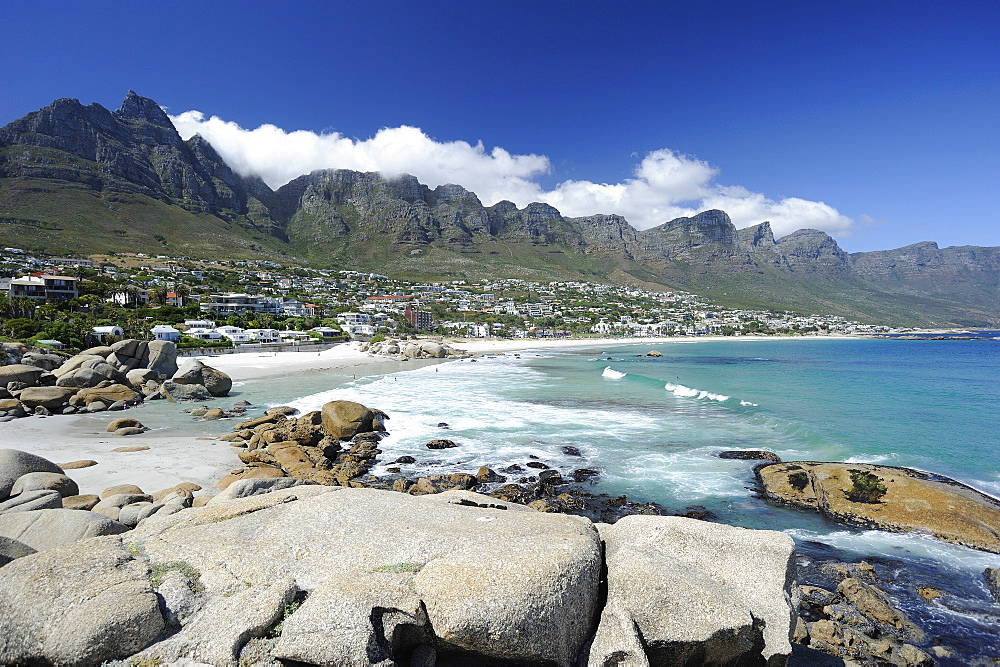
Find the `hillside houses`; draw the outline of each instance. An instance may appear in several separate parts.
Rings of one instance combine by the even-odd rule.
[[[517,337],[587,335],[615,336],[730,335],[831,332],[879,333],[887,328],[850,322],[840,317],[723,308],[696,295],[678,291],[654,292],[634,287],[574,281],[535,282],[512,278],[472,281],[407,282],[376,273],[286,266],[267,260],[193,260],[177,257],[142,257],[140,252],[99,259],[90,264],[40,259],[25,253],[4,251],[0,257],[0,288],[12,296],[31,286],[37,302],[72,301],[81,295],[106,300],[127,310],[146,308],[154,321],[145,329],[151,336],[171,334],[165,330],[151,331],[154,326],[173,324],[179,333],[208,342],[229,341],[233,344],[276,344],[303,336],[334,338],[345,332],[356,338],[436,332],[472,337]],[[156,323],[156,309],[167,306],[210,322],[178,324],[178,318]],[[37,290],[41,276],[51,278],[53,291],[47,293]]]

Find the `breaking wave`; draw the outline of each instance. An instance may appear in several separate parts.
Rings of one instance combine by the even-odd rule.
[[[602,373],[602,377],[615,380],[621,379],[625,377],[627,373],[616,371],[609,366],[604,369]]]
[[[666,391],[674,394],[675,396],[688,398],[705,399],[721,402],[729,401],[730,397],[725,395],[713,393],[705,390],[701,390],[678,384],[666,383],[665,387]]]

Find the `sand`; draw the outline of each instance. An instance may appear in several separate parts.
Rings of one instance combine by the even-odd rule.
[[[237,450],[227,443],[205,435],[191,435],[192,423],[184,416],[178,416],[178,428],[158,428],[140,435],[120,437],[107,433],[106,426],[112,419],[125,416],[144,420],[144,406],[123,412],[110,412],[82,415],[40,417],[32,416],[0,424],[0,448],[11,448],[31,452],[59,464],[80,460],[97,461],[95,466],[68,470],[67,474],[78,483],[82,494],[96,494],[113,485],[134,484],[151,493],[185,482],[193,482],[203,487],[196,495],[217,493],[216,482],[232,470],[242,466],[236,455]],[[321,352],[250,352],[198,358],[205,363],[230,375],[235,382],[291,375],[296,373],[340,370],[360,377],[398,370],[400,363],[368,356],[351,344],[342,344]],[[235,419],[206,425],[218,433],[235,425]],[[149,447],[144,451],[116,452],[112,450],[123,447]],[[219,401],[221,407],[231,407]]]
[[[143,406],[126,412],[111,412],[82,415],[23,418],[0,424],[0,448],[12,448],[32,452],[59,464],[80,460],[94,460],[98,465],[68,470],[68,475],[80,485],[80,492],[98,494],[106,488],[118,484],[135,484],[149,494],[187,481],[204,487],[197,495],[217,493],[216,482],[231,471],[242,466],[236,455],[237,449],[207,434],[224,432],[236,424],[234,419],[210,424],[197,436],[191,421],[179,416],[177,425],[161,427],[140,435],[120,437],[107,433],[106,426],[112,419],[127,416],[143,420]],[[347,372],[362,377],[417,368],[418,363],[403,364],[386,358],[369,356],[352,343],[344,343],[321,352],[270,352],[262,351],[198,357],[204,363],[227,373],[236,382],[327,371]],[[561,348],[612,347],[627,344],[649,345],[651,349],[664,349],[670,345],[718,339],[714,337],[693,338],[579,339],[525,339],[447,340],[452,347],[474,353],[485,354]],[[726,339],[734,341],[777,340],[769,337],[740,337]],[[811,336],[779,339],[784,340],[814,340],[834,337]],[[144,451],[115,452],[120,447],[149,447]]]

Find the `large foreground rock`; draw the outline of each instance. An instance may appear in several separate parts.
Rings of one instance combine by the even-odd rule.
[[[797,610],[793,540],[785,534],[773,531],[755,531],[679,517],[633,515],[600,530],[605,543],[608,589],[607,603],[589,654],[588,665],[642,665],[753,664],[760,655],[771,665],[784,663],[791,652],[790,636]]]
[[[71,545],[18,558],[0,569],[0,664],[54,664],[61,665],[94,664],[135,653],[163,632],[164,622],[144,562],[138,561],[117,537],[105,537]],[[35,600],[44,600],[44,604],[31,604]]]
[[[776,502],[814,509],[832,519],[853,525],[895,532],[915,532],[928,533],[942,540],[993,553],[1000,553],[1000,501],[949,478],[906,468],[857,464],[802,462],[787,462],[757,467],[756,474],[765,497]],[[853,486],[851,475],[853,471],[867,472],[879,477],[887,490],[876,502],[860,502],[851,499]]]
[[[64,664],[129,658],[145,664],[242,664],[241,650],[253,637],[278,636],[254,646],[286,664],[366,665],[433,664],[463,664],[626,665],[667,664],[780,664],[787,653],[792,604],[790,590],[791,540],[781,534],[740,529],[671,517],[631,517],[606,528],[608,601],[597,630],[603,550],[596,527],[586,518],[544,513],[464,490],[419,497],[374,489],[297,485],[254,496],[265,487],[293,483],[248,481],[238,482],[206,506],[147,518],[126,536],[92,538],[27,556],[28,542],[0,574],[0,664]]]
[[[129,537],[152,562],[186,561],[206,589],[204,603],[167,647],[197,660],[209,657],[201,652],[205,624],[214,622],[228,598],[247,588],[268,585],[287,577],[310,596],[285,622],[274,655],[283,659],[316,664],[365,665],[402,656],[418,644],[432,642],[442,651],[467,652],[493,660],[572,664],[589,637],[597,600],[602,555],[597,531],[586,518],[544,514],[470,493],[415,497],[384,491],[313,486],[299,486],[263,495],[223,502],[142,523]],[[150,653],[169,661],[177,654],[159,654],[154,646]],[[281,595],[269,603],[279,608]]]

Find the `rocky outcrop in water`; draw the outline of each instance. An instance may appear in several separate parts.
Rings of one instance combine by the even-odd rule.
[[[853,525],[890,531],[927,533],[942,540],[993,553],[1000,553],[1000,501],[946,477],[905,468],[859,464],[800,462],[786,462],[757,466],[755,472],[763,497],[772,501],[816,510],[831,519]]]

